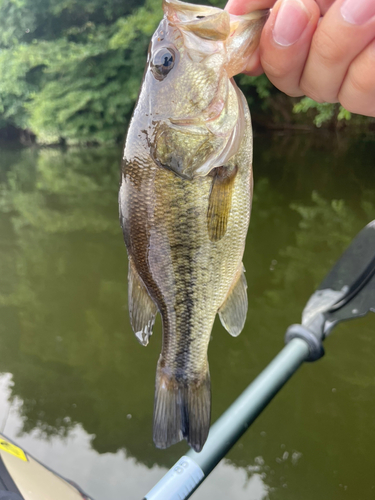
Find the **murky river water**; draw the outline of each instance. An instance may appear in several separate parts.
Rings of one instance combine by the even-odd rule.
[[[23,149],[0,148],[0,386],[0,429],[44,462],[77,482],[97,500],[140,499],[187,448],[183,443],[164,451],[155,449],[152,442],[152,420],[154,376],[161,341],[160,320],[148,348],[141,347],[132,334],[127,313],[127,260],[117,215],[118,164],[121,151],[117,149]],[[349,143],[343,137],[304,136],[292,137],[257,137],[255,144],[255,199],[244,261],[249,285],[249,311],[244,333],[234,340],[216,321],[209,351],[213,399],[214,421],[283,347],[283,335],[288,325],[299,321],[303,306],[322,278],[358,231],[375,216],[375,141],[363,139]],[[313,364],[306,364],[290,381],[194,496],[195,500],[298,500],[375,499],[375,314],[365,318],[340,325],[326,343],[326,357]]]

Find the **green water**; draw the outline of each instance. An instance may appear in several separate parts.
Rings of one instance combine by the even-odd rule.
[[[9,374],[7,401],[18,403],[10,418],[18,418],[18,441],[31,436],[34,455],[48,442],[51,458],[58,448],[59,460],[65,461],[58,443],[70,442],[68,462],[75,456],[75,431],[88,435],[87,457],[121,457],[110,466],[118,467],[122,482],[114,494],[103,494],[106,475],[75,466],[74,479],[99,500],[141,498],[153,482],[187,450],[183,443],[161,452],[152,444],[152,420],[154,375],[161,342],[160,320],[147,349],[139,345],[131,331],[127,311],[127,259],[117,216],[117,194],[121,149],[18,149],[0,148],[0,372]],[[234,340],[216,320],[209,350],[214,421],[280,350],[287,326],[298,321],[306,300],[357,232],[375,216],[375,141],[363,139],[350,142],[340,136],[260,136],[255,139],[255,191],[252,216],[244,260],[249,288],[249,311],[244,332]],[[326,356],[318,362],[303,366],[230,453],[226,465],[234,476],[233,498],[241,498],[235,487],[249,500],[375,499],[375,314],[338,326],[326,344]],[[197,492],[195,498],[228,499],[228,490],[216,490],[214,473],[205,483],[205,496]],[[132,495],[126,491],[130,463],[143,468]],[[89,481],[90,474],[100,479]]]

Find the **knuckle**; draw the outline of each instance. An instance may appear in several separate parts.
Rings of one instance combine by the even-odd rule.
[[[325,30],[323,30],[316,33],[313,38],[311,48],[311,52],[315,54],[320,60],[321,64],[328,68],[338,65],[336,64],[341,61],[345,55],[345,48],[335,39],[333,34]]]
[[[283,92],[290,97],[294,98],[298,97],[302,97],[304,94],[300,89],[297,89],[293,90],[288,90]]]
[[[319,103],[322,103],[327,102],[326,101],[323,96],[318,93],[311,85],[303,79],[302,79],[300,83],[300,88],[304,95]]]
[[[300,88],[303,93],[308,97],[319,103],[334,103],[338,102],[338,89],[334,88],[334,89],[329,88],[329,86],[317,81],[308,78],[303,75],[300,82]]]
[[[370,92],[374,87],[374,82],[370,82],[363,73],[351,71],[347,74],[348,81],[353,93],[361,95]]]
[[[352,113],[359,114],[366,116],[375,116],[375,105],[371,105],[364,99],[358,100],[360,99],[353,99],[353,96],[348,93],[343,93],[339,97],[340,104],[347,110]]]
[[[342,86],[339,93],[339,99],[342,106],[351,112],[369,116],[373,116],[375,112],[375,91],[375,73],[359,71],[357,70],[361,69],[353,65],[350,69]]]
[[[265,72],[270,79],[270,80],[274,80],[279,81],[285,79],[288,73],[288,68],[282,65],[278,64],[271,63],[270,61],[264,60],[262,58],[262,66]]]

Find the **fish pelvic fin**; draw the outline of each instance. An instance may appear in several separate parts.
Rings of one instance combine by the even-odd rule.
[[[247,288],[247,281],[244,272],[246,272],[242,263],[225,300],[223,304],[218,311],[221,322],[225,329],[234,337],[238,336],[241,332],[244,326],[246,319],[248,307]]]
[[[157,307],[149,295],[131,259],[129,259],[128,274],[128,300],[130,320],[132,328],[138,340],[142,345],[146,346],[152,333],[154,323],[157,312]]]
[[[207,363],[207,368],[199,380],[192,382],[177,379],[164,365],[164,359],[160,357],[157,368],[154,412],[153,439],[156,447],[164,449],[186,438],[188,443],[196,452],[200,452],[207,438],[210,426],[211,408],[210,377]]]
[[[237,167],[223,167],[216,167],[212,172],[213,177],[207,213],[207,226],[209,238],[211,241],[216,242],[220,240],[225,234],[227,230],[228,221],[232,203],[232,193],[234,182],[237,172]]]

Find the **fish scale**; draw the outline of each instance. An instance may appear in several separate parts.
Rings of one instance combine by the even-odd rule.
[[[154,443],[162,449],[185,438],[197,452],[201,449],[207,437],[210,421],[210,382],[207,353],[212,328],[217,312],[226,329],[235,337],[242,329],[246,318],[247,306],[246,284],[242,261],[250,214],[252,191],[252,135],[250,115],[246,101],[231,77],[231,51],[225,47],[225,36],[242,38],[243,50],[251,43],[255,47],[265,20],[264,12],[248,16],[231,16],[218,8],[188,5],[177,0],[164,0],[164,9],[167,13],[153,37],[141,92],[129,127],[124,154],[122,179],[119,196],[120,216],[129,258],[129,309],[132,326],[137,337],[143,345],[147,345],[157,311],[161,314],[163,333],[161,352],[157,369],[154,408]],[[242,43],[237,43],[233,59],[237,66]],[[221,25],[215,42],[215,28],[210,23],[210,16]]]

